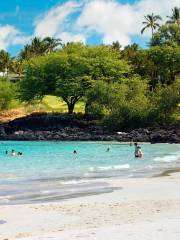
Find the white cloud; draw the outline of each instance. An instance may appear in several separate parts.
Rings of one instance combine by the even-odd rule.
[[[47,36],[58,38],[61,38],[63,42],[79,41],[85,43],[90,35],[90,37],[97,35],[101,36],[102,42],[106,44],[112,43],[112,42],[117,40],[124,46],[131,43],[133,36],[139,35],[142,27],[142,22],[145,15],[153,13],[161,15],[165,21],[167,15],[171,15],[171,9],[175,6],[179,6],[179,0],[138,0],[131,4],[120,3],[122,1],[114,0],[73,0],[75,1],[70,0],[62,4],[57,5],[39,17],[34,24],[34,33],[30,36],[26,36],[19,31],[16,27],[10,25],[2,26],[0,24],[0,49],[8,49],[9,46],[19,44],[23,45],[29,42],[32,37],[37,36],[43,38]],[[143,36],[150,37],[150,31],[146,31]],[[19,5],[16,8],[16,14],[20,12]]]
[[[84,35],[82,34],[72,34],[68,32],[63,32],[58,35],[56,37],[62,40],[63,43],[72,42],[80,42],[85,43],[86,41],[86,39]]]
[[[9,46],[16,45],[26,44],[30,39],[30,37],[23,36],[21,32],[13,26],[11,25],[7,25],[3,26],[0,26],[0,49],[2,49],[7,50]]]
[[[68,16],[74,12],[77,11],[79,6],[80,6],[77,2],[73,1],[69,1],[64,4],[60,5],[59,5],[55,7],[50,10],[40,19],[36,21],[35,26],[35,30],[34,35],[43,38],[48,36],[53,37],[54,37],[60,34],[63,30],[67,20]]]
[[[30,42],[30,41],[32,37],[30,36],[25,36],[20,32],[18,32],[14,38],[12,40],[12,44],[15,45],[24,45]]]
[[[141,0],[137,1],[133,4],[122,4],[116,0],[91,0],[87,1],[82,10],[82,12],[78,19],[76,23],[76,27],[89,34],[97,33],[101,35],[103,43],[111,43],[117,40],[123,45],[128,45],[131,41],[133,35],[139,35],[142,27],[142,23],[144,15],[153,13],[161,15],[165,19],[168,14],[171,14],[171,8],[179,5],[179,0]],[[150,36],[149,32],[145,32],[145,36]]]

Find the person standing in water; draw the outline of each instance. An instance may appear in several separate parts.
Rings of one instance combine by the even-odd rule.
[[[136,147],[138,148],[138,153],[137,151],[138,155],[139,158],[143,157],[143,153],[140,146]]]
[[[134,144],[135,148],[135,152],[134,153],[135,157],[138,157],[138,145],[136,141]]]
[[[141,158],[143,155],[143,153],[140,146],[139,147],[137,143],[138,142],[134,143],[135,149],[135,153],[134,151],[135,157],[136,158]]]

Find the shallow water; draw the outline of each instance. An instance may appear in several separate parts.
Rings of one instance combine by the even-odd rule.
[[[141,159],[134,159],[134,146],[113,142],[25,142],[21,142],[9,141],[0,143],[0,204],[8,204],[36,202],[55,201],[66,198],[75,197],[81,195],[94,194],[102,192],[108,192],[113,190],[103,181],[99,181],[98,178],[117,177],[149,177],[158,174],[167,169],[172,169],[180,167],[180,144],[140,144],[145,156]],[[13,157],[9,155],[5,156],[5,150],[11,151],[14,148],[16,152],[20,151],[23,152],[23,156],[17,156]],[[73,150],[77,150],[77,154],[73,154]],[[109,146],[110,152],[105,152]]]

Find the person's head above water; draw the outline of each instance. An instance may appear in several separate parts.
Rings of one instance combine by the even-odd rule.
[[[136,141],[134,144],[136,147],[138,145]]]
[[[72,152],[75,154],[77,154],[77,151],[75,150]]]

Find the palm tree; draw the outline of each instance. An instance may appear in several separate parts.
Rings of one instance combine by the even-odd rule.
[[[47,37],[43,39],[43,41],[45,45],[45,49],[46,53],[50,53],[54,52],[57,48],[58,46],[62,46],[61,39],[57,39],[49,37]]]
[[[144,16],[146,20],[147,21],[141,22],[145,25],[146,25],[141,31],[141,33],[142,35],[147,28],[151,28],[152,36],[152,40],[154,35],[154,30],[160,26],[158,22],[157,24],[157,20],[162,20],[162,18],[158,15],[154,15],[153,13],[150,15]]]
[[[30,44],[25,45],[23,49],[21,51],[19,55],[19,58],[22,60],[28,60],[32,58],[32,57],[39,56],[45,54],[46,50],[46,47],[44,41],[37,37],[34,37],[31,42]]]
[[[31,46],[31,52],[32,52],[34,56],[41,55],[43,55],[45,52],[45,45],[43,40],[40,39],[42,38],[35,37],[32,39]]]
[[[121,47],[122,47],[120,43],[118,42],[120,41],[115,41],[117,42],[113,42],[111,46],[112,46],[112,48],[118,51],[120,51]]]
[[[33,55],[31,49],[31,45],[28,44],[27,43],[21,51],[19,55],[19,58],[22,60],[28,60],[33,57]]]
[[[170,24],[175,23],[176,24],[180,24],[180,8],[176,7],[175,6],[172,10],[172,16],[168,16],[166,17],[170,19],[165,23]]]
[[[22,60],[17,59],[13,59],[13,60],[11,64],[11,71],[19,76],[19,78],[23,75],[24,69],[24,65]]]

